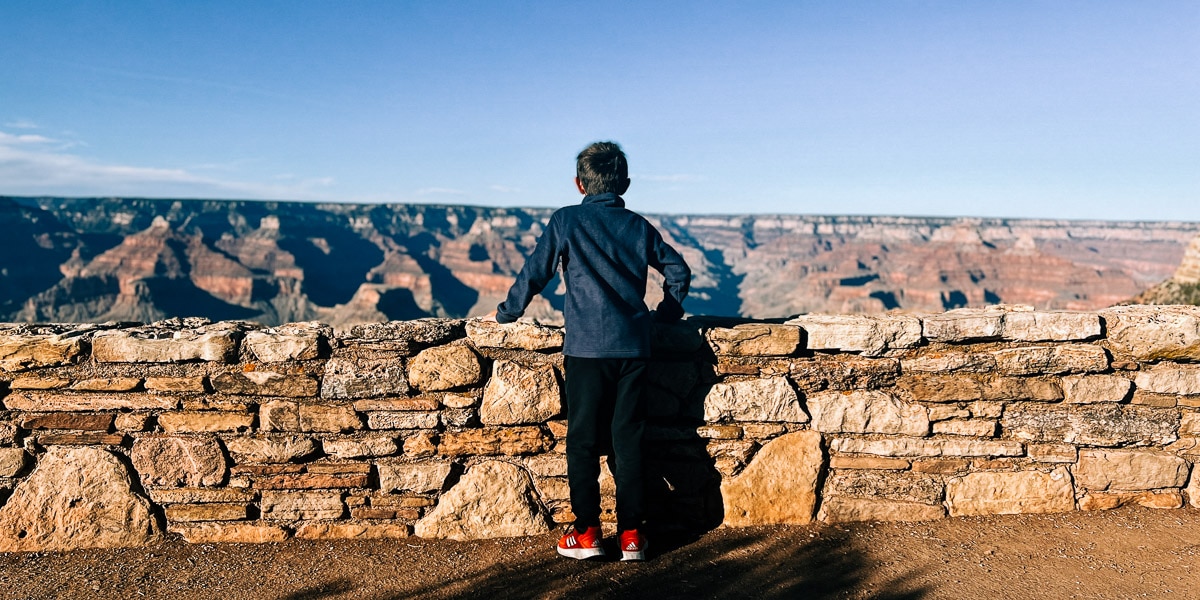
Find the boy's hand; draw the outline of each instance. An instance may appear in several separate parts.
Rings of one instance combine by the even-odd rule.
[[[480,321],[487,322],[497,322],[496,317],[497,311],[493,310],[493,311],[481,317],[479,317]]]

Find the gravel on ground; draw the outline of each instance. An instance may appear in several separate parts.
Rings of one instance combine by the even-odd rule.
[[[382,541],[290,541],[272,544],[187,544],[175,538],[144,548],[0,554],[0,598],[40,599],[151,598],[298,600],[302,599],[499,598],[771,598],[907,600],[930,599],[1061,599],[1200,598],[1200,509],[1160,510],[1132,508],[1104,512],[957,518],[915,523],[867,523],[714,530],[700,535],[661,535],[653,541],[648,562],[578,561],[557,557],[553,547],[559,533],[533,537],[459,542],[413,538]]]

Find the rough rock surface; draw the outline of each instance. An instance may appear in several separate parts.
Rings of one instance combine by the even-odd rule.
[[[1075,509],[1074,494],[1070,475],[1065,468],[1060,467],[1049,473],[1038,471],[996,472],[980,472],[949,480],[947,484],[947,502],[951,516],[1030,513],[1064,512]]]
[[[1191,395],[1200,395],[1200,366],[1182,365],[1158,365],[1147,370],[1138,372],[1135,381],[1138,389],[1149,392],[1164,394]]]
[[[1090,490],[1102,491],[1111,490],[1148,490],[1161,488],[1182,487],[1188,480],[1189,464],[1181,457],[1169,454],[1144,451],[1106,450],[1085,449],[1079,452],[1079,460],[1074,470],[1076,484]]]
[[[1005,306],[953,317],[941,333],[968,336],[967,341],[926,340],[873,357],[856,350],[775,347],[773,337],[803,332],[799,327],[701,316],[668,329],[696,339],[684,341],[692,351],[657,347],[648,367],[648,454],[663,521],[710,525],[722,517],[752,525],[761,514],[771,521],[819,518],[829,520],[934,518],[953,506],[957,514],[1077,509],[1100,510],[1129,505],[1169,508],[1194,500],[1198,484],[1190,476],[1200,452],[1200,368],[1188,361],[1133,361],[1113,355],[1107,340],[1080,339],[1096,321]],[[241,335],[250,324],[181,322],[144,328],[113,324],[69,333],[83,338],[80,353],[66,362],[0,375],[0,500],[7,500],[51,450],[85,446],[108,452],[143,480],[130,488],[155,502],[150,510],[177,532],[196,522],[231,525],[188,535],[226,539],[310,536],[314,539],[402,535],[460,485],[460,475],[500,461],[536,487],[525,506],[544,521],[571,521],[563,451],[567,434],[558,387],[562,356],[519,348],[478,347],[451,326],[381,327],[377,333],[430,330],[449,345],[431,346],[404,333],[396,339],[331,336],[320,342],[318,356],[265,364]],[[170,343],[180,333],[225,332],[242,344],[234,366],[192,359],[184,363],[107,363],[94,360],[85,341],[96,330],[130,331],[137,338]],[[796,488],[808,468],[796,454],[815,455],[813,503],[801,516],[778,514],[809,495],[772,493],[772,477]],[[60,334],[64,326],[0,324],[0,337]],[[499,372],[443,377],[468,362],[497,367]],[[998,313],[996,334],[974,344],[970,327],[986,325]],[[815,448],[784,451],[797,436],[816,438]],[[606,515],[612,516],[612,477],[602,486]],[[322,381],[330,397],[317,397]]]
[[[549,447],[549,441],[538,427],[523,426],[525,427],[489,427],[476,430],[466,430],[459,432],[447,431],[440,436],[440,442],[437,446],[437,452],[448,456],[471,455],[487,456],[494,455],[511,455],[532,454],[544,451]],[[404,446],[407,453],[411,438]]]
[[[481,422],[488,425],[508,425],[544,422],[561,412],[562,404],[560,388],[553,367],[549,365],[526,366],[512,361],[499,360],[494,363],[492,375],[485,388],[479,414]]]
[[[466,335],[477,348],[516,348],[533,351],[554,350],[561,349],[563,342],[563,334],[561,329],[547,327],[521,321],[505,324],[489,321],[471,320],[466,323]]]
[[[320,540],[340,539],[371,540],[404,538],[409,535],[409,525],[400,523],[360,521],[358,522],[343,522],[335,523],[313,522],[305,523],[296,529],[295,537],[299,539]]]
[[[922,341],[922,322],[915,317],[903,315],[874,316],[870,315],[802,315],[786,322],[786,324],[800,326],[805,332],[805,346],[811,350],[829,350],[858,351],[867,356],[877,356],[888,350],[914,347]]]
[[[1175,360],[1200,361],[1200,307],[1192,306],[1119,306],[1100,311],[1106,325],[1106,343],[1117,359],[1145,361]]]
[[[1115,446],[1127,444],[1145,445],[1151,443],[1168,444],[1176,440],[1180,421],[1180,412],[1142,407],[1104,403],[1100,404],[1075,404],[1063,406],[1013,406],[1005,410],[1001,423],[1002,429],[1015,438],[1038,442],[1063,442],[1102,446]]]
[[[499,461],[486,461],[471,467],[451,489],[440,497],[438,504],[415,524],[415,535],[428,538],[444,538],[460,540],[515,536],[538,535],[550,530],[529,475],[517,465]]]
[[[373,360],[346,358],[335,358],[328,361],[321,385],[321,396],[326,398],[345,399],[369,398],[406,395],[409,389],[402,363],[397,360]]]
[[[451,462],[425,462],[421,463],[381,463],[377,466],[381,490],[387,492],[433,493],[441,490],[451,472],[452,466]]]
[[[1170,509],[1182,508],[1183,504],[1182,494],[1177,490],[1153,490],[1151,491],[1121,492],[1086,492],[1078,499],[1079,509],[1084,511],[1109,510],[1126,506],[1139,505],[1147,508]]]
[[[174,436],[139,437],[134,443],[130,458],[144,485],[174,487],[185,486],[192,487],[216,485],[223,481],[227,472],[224,454],[215,439]]]
[[[67,364],[79,357],[84,347],[82,338],[76,337],[65,338],[58,336],[7,336],[0,340],[0,371],[16,372],[27,369]]]
[[[195,544],[212,543],[258,543],[281,542],[287,539],[288,535],[286,530],[276,525],[270,525],[257,522],[233,522],[229,523],[206,523],[170,525],[168,531],[181,534],[187,542]]]
[[[180,411],[161,414],[158,419],[158,425],[166,433],[232,432],[247,431],[253,426],[254,414],[217,411]]]
[[[837,433],[879,433],[907,435],[920,437],[928,434],[930,426],[927,409],[921,406],[903,403],[885,392],[865,390],[865,391],[826,392],[809,395],[806,403],[812,416],[812,428],[822,432]]]
[[[1003,338],[1007,340],[1036,342],[1043,341],[1082,341],[1100,336],[1102,332],[1100,317],[1093,313],[1059,311],[1055,312],[1045,311],[1011,311],[1004,314]]]
[[[129,331],[99,331],[92,338],[92,356],[99,362],[167,363],[197,360],[205,361],[230,362],[236,359],[239,343],[231,331],[200,332],[196,331],[181,331],[169,338],[144,337]]]
[[[1025,452],[1020,442],[965,439],[919,439],[907,438],[885,439],[835,438],[830,446],[835,452],[869,454],[883,456],[912,457],[975,457],[1020,456]]]
[[[786,325],[758,324],[745,324],[730,328],[712,328],[707,333],[707,338],[715,353],[740,356],[789,356],[797,350],[801,341],[801,331],[799,327]]]
[[[1200,508],[1200,469],[1196,469],[1194,465],[1192,471],[1186,491],[1190,505],[1195,508]]]
[[[953,342],[999,339],[1003,333],[1004,311],[990,309],[954,309],[940,314],[928,316],[922,319],[923,333],[924,337],[932,341]]]
[[[1197,235],[1189,244],[1185,250],[1184,257],[1174,275],[1173,279],[1182,283],[1200,283],[1200,235]]]
[[[316,445],[311,438],[298,436],[248,437],[229,437],[224,442],[225,446],[236,461],[240,462],[261,463],[283,463],[305,457],[316,452]]]
[[[1126,399],[1134,386],[1128,378],[1111,375],[1079,375],[1063,377],[1063,390],[1066,403],[1120,402]]]
[[[441,391],[476,384],[482,378],[482,367],[478,356],[469,347],[457,345],[434,347],[423,350],[410,361],[408,368],[408,379],[410,384],[423,391]]]
[[[0,448],[0,477],[14,477],[23,470],[26,464],[28,456],[24,449],[18,448]]]
[[[327,454],[333,457],[347,460],[361,458],[370,458],[394,455],[399,451],[400,447],[397,443],[395,438],[390,436],[369,436],[368,437],[341,439],[327,439],[322,442],[322,450]]]
[[[319,357],[322,343],[332,334],[331,328],[317,323],[307,323],[303,324],[291,324],[262,331],[247,332],[244,342],[245,348],[261,362],[280,362],[296,360],[311,360]]]
[[[48,392],[12,392],[2,400],[6,408],[13,410],[46,411],[77,411],[127,409],[133,410],[146,409],[170,409],[175,407],[179,401],[174,397],[152,394],[129,393],[117,394],[82,393],[68,394]]]
[[[260,426],[264,431],[275,432],[323,432],[334,433],[353,430],[361,426],[361,419],[351,406],[343,404],[313,404],[284,401],[270,401],[260,406]]]
[[[927,474],[905,471],[867,470],[850,470],[842,469],[834,472],[826,481],[826,496],[841,496],[914,502],[929,505],[940,505],[944,492],[944,487],[940,478]]]
[[[1101,372],[1109,368],[1108,355],[1102,347],[1085,344],[1072,344],[1053,346],[1030,346],[1000,350],[992,353],[996,360],[996,368],[1001,373],[1012,375],[1023,375],[1065,373]]]
[[[773,524],[805,524],[812,520],[816,503],[817,481],[823,460],[820,434],[812,431],[799,431],[784,435],[767,443],[739,475],[722,483],[721,492],[725,508],[724,524],[730,526],[743,526]]]
[[[18,485],[0,512],[0,551],[56,551],[92,547],[119,547],[144,545],[157,538],[158,530],[147,500],[131,491],[133,483],[127,468],[111,453],[93,448],[59,448],[49,448],[40,459],[32,474]]]
[[[906,501],[870,499],[847,497],[833,497],[822,502],[819,519],[826,522],[883,521],[921,521],[943,518],[946,514],[946,509],[940,505],[932,505]]]
[[[772,377],[770,378],[738,381],[713,385],[704,398],[704,420],[711,422],[726,419],[737,421],[757,421],[807,423],[809,418],[801,406],[798,395],[785,377]]]
[[[211,384],[216,391],[234,395],[274,396],[279,397],[311,397],[317,395],[319,381],[306,375],[295,375],[258,370],[241,373],[221,373],[211,378]]]
[[[893,358],[868,358],[852,355],[843,355],[832,357],[816,355],[810,358],[790,361],[789,376],[802,391],[874,389],[893,385],[900,373],[900,361]]]
[[[263,491],[261,499],[261,510],[263,519],[280,520],[321,519],[336,519],[342,517],[345,511],[341,492],[320,490],[322,491]]]
[[[965,351],[954,349],[929,351],[918,356],[904,359],[902,363],[904,372],[949,373],[953,372],[984,373],[992,372],[996,367],[996,357],[988,353]]]
[[[369,323],[352,327],[350,332],[352,337],[360,340],[393,342],[410,349],[446,343],[465,336],[464,321],[460,319],[438,318],[423,318],[406,321],[393,321],[382,323]]]

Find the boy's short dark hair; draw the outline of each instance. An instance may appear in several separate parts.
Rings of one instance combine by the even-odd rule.
[[[586,193],[592,195],[607,193],[623,193],[622,185],[628,178],[628,165],[626,157],[619,145],[610,141],[594,142],[581,151],[577,158],[577,175]]]

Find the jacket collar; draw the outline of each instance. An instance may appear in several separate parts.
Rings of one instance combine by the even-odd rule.
[[[585,196],[582,201],[583,205],[594,204],[609,207],[614,207],[623,208],[625,205],[624,200],[618,195],[614,193],[602,193],[604,194],[589,195]]]

